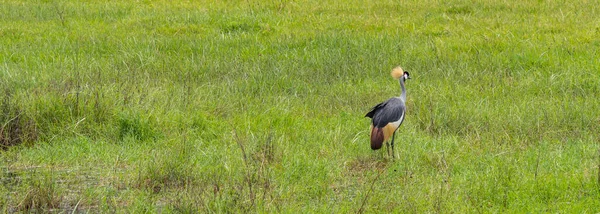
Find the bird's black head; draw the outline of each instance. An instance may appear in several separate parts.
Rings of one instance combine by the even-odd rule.
[[[405,71],[404,71],[403,75],[403,79],[405,80],[410,79],[410,75],[409,72]]]

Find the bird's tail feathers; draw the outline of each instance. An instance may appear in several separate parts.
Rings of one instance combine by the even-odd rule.
[[[382,128],[374,127],[372,127],[371,132],[371,137],[370,135],[371,143],[371,148],[374,150],[380,149],[382,147],[384,139],[384,135],[383,130]]]

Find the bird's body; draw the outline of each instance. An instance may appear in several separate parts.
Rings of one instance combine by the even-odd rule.
[[[402,123],[404,119],[405,111],[404,103],[399,97],[394,97],[386,101],[375,106],[366,116],[372,118],[371,131],[371,148],[375,150],[380,149],[383,143],[388,141],[389,139]]]
[[[372,118],[371,129],[371,148],[374,150],[380,149],[384,142],[388,142],[391,136],[392,155],[394,152],[394,145],[395,133],[402,123],[404,121],[406,109],[405,105],[406,97],[406,91],[404,85],[404,81],[409,78],[409,73],[403,71],[399,66],[392,71],[392,77],[399,79],[399,81],[402,91],[400,96],[391,98],[373,107],[365,116]],[[388,152],[389,154],[389,147]]]

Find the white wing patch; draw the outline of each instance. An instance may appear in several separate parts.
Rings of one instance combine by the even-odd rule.
[[[404,116],[405,115],[403,111],[399,119],[399,120],[392,122],[389,123],[391,124],[397,129],[401,124],[403,122]]]

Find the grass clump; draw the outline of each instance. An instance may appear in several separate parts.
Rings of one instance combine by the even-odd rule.
[[[153,162],[144,170],[146,171],[140,173],[136,186],[142,188],[150,190],[154,193],[160,193],[161,191],[183,189],[192,184],[197,178],[193,174],[193,169],[190,165],[178,160],[166,159],[168,160]]]
[[[154,121],[152,116],[147,116],[145,117],[139,114],[129,113],[131,114],[120,114],[117,119],[118,127],[118,132],[117,130],[119,140],[124,140],[128,138],[131,138],[137,141],[143,141],[152,140],[156,139],[159,135],[156,127],[155,129],[156,122]]]
[[[4,97],[0,97],[1,101],[0,102],[0,149],[5,150],[12,146],[15,146],[27,142],[31,143],[36,141],[38,137],[37,123],[33,120],[11,100],[11,94],[5,91]]]
[[[20,211],[33,212],[47,212],[58,208],[63,205],[63,201],[62,192],[57,187],[56,182],[51,175],[43,175],[36,178],[30,178],[28,188],[25,192],[25,194],[18,204],[16,209]]]
[[[194,185],[198,179],[198,175],[196,171],[196,162],[189,155],[196,150],[194,148],[186,139],[178,139],[167,143],[170,148],[162,153],[154,153],[151,159],[146,162],[143,170],[140,170],[134,183],[135,187],[151,191],[152,193],[157,194],[163,192],[182,191],[189,187]]]

